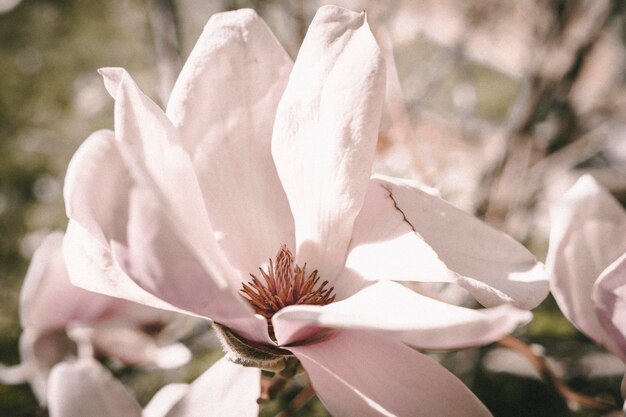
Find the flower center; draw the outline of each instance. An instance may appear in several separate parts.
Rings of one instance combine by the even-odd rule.
[[[306,264],[302,267],[294,264],[294,257],[285,244],[282,244],[276,256],[274,263],[271,258],[266,272],[260,267],[259,269],[263,281],[253,274],[249,274],[252,279],[247,283],[242,283],[241,295],[257,312],[266,318],[272,339],[274,337],[271,317],[285,306],[302,304],[313,305],[326,305],[334,301],[333,287],[328,288],[328,281],[324,281],[319,284],[320,279],[317,269],[307,276],[306,271]]]

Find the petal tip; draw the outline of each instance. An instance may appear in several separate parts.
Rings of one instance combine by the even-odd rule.
[[[235,27],[244,28],[260,18],[255,10],[248,8],[247,8],[213,14],[205,26],[205,30],[212,30],[216,27]]]
[[[104,81],[105,87],[110,95],[114,98],[116,97],[118,87],[121,83],[124,76],[126,72],[123,68],[115,67],[104,67],[97,70],[99,74],[103,77]]]

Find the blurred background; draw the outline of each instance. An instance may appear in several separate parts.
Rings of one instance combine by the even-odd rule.
[[[590,172],[624,204],[626,200],[626,10],[621,0],[472,0],[336,1],[331,3],[368,12],[368,20],[389,57],[394,57],[399,77],[388,75],[388,108],[382,124],[376,171],[419,179],[441,191],[443,197],[521,240],[539,259],[545,259],[549,227],[547,206],[581,175]],[[66,227],[62,196],[63,176],[72,153],[93,130],[113,127],[113,105],[96,70],[105,66],[124,66],[148,95],[163,106],[179,70],[209,17],[216,12],[244,7],[257,9],[293,58],[316,10],[324,2],[287,0],[246,1],[226,0],[119,0],[104,2],[79,0],[0,0],[0,289],[0,363],[19,363],[19,291],[31,254],[48,232]],[[604,412],[566,401],[552,384],[543,382],[525,357],[505,347],[496,345],[436,356],[467,383],[496,416],[601,416]],[[575,391],[621,405],[619,387],[624,365],[582,336],[561,314],[551,297],[536,310],[534,320],[516,335],[550,363],[556,375]],[[220,355],[203,326],[187,340],[197,357],[191,365],[174,371],[141,371],[119,367],[115,372],[144,403],[159,386],[168,381],[190,380]],[[0,385],[0,416],[45,416],[27,385],[13,386]],[[326,416],[319,403],[311,402],[295,416]],[[279,404],[269,405],[263,415],[275,415]]]

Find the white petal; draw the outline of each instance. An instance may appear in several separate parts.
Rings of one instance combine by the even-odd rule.
[[[166,417],[257,417],[259,409],[257,401],[260,394],[260,381],[261,371],[257,368],[244,367],[230,362],[223,357],[191,384],[187,393],[171,410]]]
[[[384,206],[380,205],[383,190],[378,191],[378,204],[373,207],[382,214],[370,222],[385,222],[385,226],[376,226],[381,232],[388,228],[386,237],[391,240],[391,244],[399,246],[398,239],[405,239],[416,242],[412,253],[406,245],[402,245],[403,250],[385,262],[392,264],[398,261],[405,280],[450,281],[455,277],[457,283],[467,290],[484,306],[494,306],[508,301],[518,307],[528,309],[537,306],[548,294],[547,276],[541,263],[537,262],[533,255],[518,242],[507,235],[490,227],[476,218],[425,191],[411,182],[390,177],[374,176],[371,187],[381,187],[387,195]],[[413,238],[398,237],[403,232],[415,235],[426,243],[453,274],[446,274],[433,255]],[[404,258],[408,257],[418,257],[432,275],[424,277],[417,264]],[[373,277],[366,272],[367,263],[361,268],[364,274],[376,279],[386,279],[383,269],[379,277]],[[409,227],[398,225],[398,211]],[[383,232],[377,237],[381,242],[386,236]],[[350,265],[353,269],[359,267],[354,262]],[[391,265],[390,269],[395,275],[395,267]],[[364,206],[365,217],[367,212]]]
[[[287,199],[277,175],[270,151],[271,134],[278,102],[284,90],[292,65],[291,60],[259,16],[253,10],[246,9],[212,15],[184,67],[172,93],[167,112],[180,133],[180,138],[191,155],[213,229],[220,237],[219,242],[230,261],[241,273],[241,277],[245,279],[277,252],[282,243],[294,249],[294,225]]]
[[[626,362],[626,252],[608,267],[600,276],[594,286],[592,297],[595,307],[595,311],[600,322],[608,337],[604,341],[604,346]]]
[[[61,363],[54,368],[50,374],[48,400],[50,417],[84,417],[88,416],[109,417],[141,417],[141,407],[120,382],[115,379],[112,374],[96,361],[90,358],[84,358],[73,363],[65,362]]]
[[[361,291],[350,298],[324,306],[302,305],[291,306],[283,309],[273,317],[274,330],[280,345],[287,345],[298,341],[299,335],[308,333],[307,329],[311,327],[322,327],[373,330],[416,347],[424,349],[456,349],[489,344],[502,338],[530,320],[532,316],[530,312],[519,310],[509,305],[503,305],[493,308],[477,310],[455,306],[418,294],[399,284],[392,282],[380,282]]]
[[[552,293],[562,312],[577,328],[600,344],[605,346],[612,343],[597,318],[591,299],[594,284],[602,272],[614,261],[626,251],[626,214],[619,204],[589,176],[583,176],[551,209],[551,232],[546,266],[552,275],[550,284]]]
[[[304,40],[276,115],[272,144],[272,152],[280,178],[286,192],[295,219],[297,252],[296,259],[299,264],[307,263],[312,268],[319,270],[321,277],[332,282],[342,268],[354,221],[364,199],[374,154],[384,95],[385,67],[381,54],[365,19],[365,13],[355,13],[331,5],[319,9]]]
[[[164,417],[171,409],[174,405],[184,397],[189,390],[190,385],[182,383],[172,383],[174,384],[169,384],[160,389],[151,399],[144,409],[141,417]]]
[[[336,334],[316,343],[290,348],[302,363],[310,377],[317,394],[334,417],[364,416],[410,416],[414,417],[487,416],[491,415],[482,403],[454,376],[433,360],[398,342],[377,334],[361,331],[338,331]]]

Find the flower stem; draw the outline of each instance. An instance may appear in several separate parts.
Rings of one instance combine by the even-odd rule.
[[[497,342],[501,345],[522,354],[535,368],[544,382],[553,386],[568,403],[607,412],[610,411],[619,411],[618,407],[577,392],[568,387],[562,379],[558,377],[554,371],[550,367],[546,360],[546,358],[534,352],[532,348],[524,342],[512,336],[508,336]]]
[[[301,390],[292,400],[288,405],[286,410],[280,412],[274,417],[288,417],[299,410],[304,406],[315,396],[315,392],[311,384],[309,384]]]

